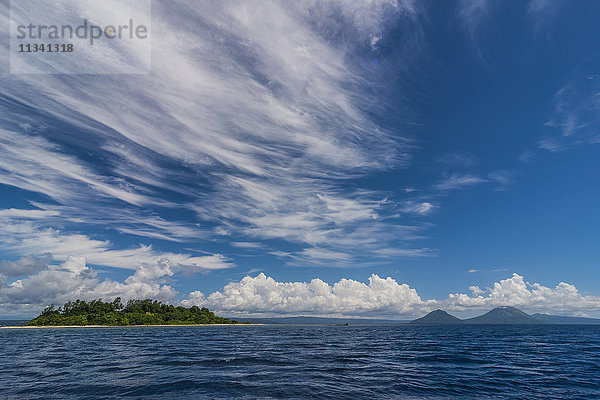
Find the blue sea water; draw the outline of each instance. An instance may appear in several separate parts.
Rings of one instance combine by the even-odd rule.
[[[399,326],[259,326],[159,327],[0,329],[0,398],[5,399],[215,399],[227,398],[250,399],[378,399],[600,399],[600,326]]]

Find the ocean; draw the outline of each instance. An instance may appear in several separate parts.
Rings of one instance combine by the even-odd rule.
[[[600,326],[561,326],[557,325],[527,326],[351,326],[233,326],[0,329],[0,399],[226,399],[547,399],[600,399]]]

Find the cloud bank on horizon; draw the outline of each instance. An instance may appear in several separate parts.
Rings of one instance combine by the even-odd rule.
[[[205,305],[226,313],[410,315],[432,308],[463,310],[503,305],[562,312],[598,312],[598,297],[583,294],[565,282],[553,288],[527,282],[518,274],[484,289],[472,285],[473,294],[450,294],[436,282],[439,300],[422,300],[413,288],[386,277],[413,264],[421,268],[462,268],[470,257],[452,254],[454,232],[447,229],[478,219],[482,225],[462,228],[465,232],[495,223],[502,229],[488,192],[509,193],[530,173],[522,166],[600,143],[597,59],[577,62],[568,75],[541,76],[536,65],[517,83],[497,73],[525,63],[556,44],[554,27],[567,3],[535,0],[512,6],[487,0],[434,3],[409,0],[261,2],[207,1],[197,8],[182,0],[152,3],[152,74],[140,75],[0,75],[0,259],[0,304],[26,313],[49,302],[59,303],[74,298],[147,297]],[[496,99],[501,87],[523,86],[525,93],[511,94],[496,112],[543,92],[548,110],[520,139],[518,124],[493,121],[475,125],[480,99],[466,84],[479,78],[475,66],[488,78],[480,78]],[[505,59],[498,56],[511,46],[496,34],[504,31],[502,16],[508,9],[522,18],[523,55],[516,51]],[[465,253],[499,240],[496,247],[522,249],[510,240],[513,234],[527,230],[512,226],[464,242]],[[543,279],[546,259],[540,259],[538,268],[522,274],[540,281],[571,281],[566,267],[554,266],[552,278]],[[8,35],[9,4],[0,3],[0,34]],[[428,76],[445,73],[452,79],[464,70],[458,89]],[[356,279],[357,268],[381,267],[366,284]],[[111,15],[126,14],[120,1],[108,1]],[[443,66],[447,49],[457,50],[456,65]],[[136,63],[136,51],[127,51],[114,62]],[[249,269],[258,266],[268,274],[238,279]],[[461,126],[436,119],[441,114],[456,114]],[[286,275],[294,267],[297,271],[287,284],[267,277]],[[578,180],[595,183],[593,167]],[[82,0],[79,5],[102,11],[94,0]],[[578,288],[599,275],[578,276]],[[454,96],[446,110],[431,105]],[[567,244],[574,254],[582,254],[580,242]],[[67,7],[67,0],[55,3],[57,15]],[[314,270],[344,269],[323,277]],[[498,262],[476,254],[476,262]],[[549,178],[536,176],[520,187]],[[538,221],[540,234],[553,231]],[[461,96],[476,99],[458,107]],[[1,42],[0,51],[7,55],[9,42]],[[18,5],[13,12],[37,12]],[[555,197],[553,187],[539,196]],[[565,170],[563,177],[570,183],[573,172]],[[530,103],[522,103],[527,114],[533,114]],[[593,226],[595,214],[581,225]],[[492,125],[500,125],[506,132],[494,132]],[[578,209],[576,202],[558,209]],[[534,87],[540,75],[544,89]],[[91,59],[102,66],[107,59]],[[527,221],[526,212],[515,221]],[[447,219],[449,209],[458,215]]]
[[[14,262],[3,261],[2,270],[7,276],[0,276],[0,281],[11,276],[29,275],[8,284],[0,284],[0,309],[6,310],[9,316],[33,315],[49,304],[59,305],[74,299],[91,300],[101,298],[106,300],[120,297],[124,300],[149,298],[187,306],[198,305],[228,316],[272,316],[291,315],[381,317],[397,319],[415,317],[438,308],[460,312],[475,310],[485,310],[500,306],[515,306],[531,312],[549,312],[571,315],[587,315],[600,310],[600,297],[582,294],[571,284],[560,282],[554,288],[526,282],[523,277],[515,273],[509,278],[494,283],[492,287],[482,289],[477,286],[470,286],[472,294],[454,293],[443,299],[423,300],[415,289],[390,277],[382,278],[375,274],[370,276],[367,283],[345,278],[331,285],[318,278],[305,282],[279,282],[263,273],[226,284],[223,289],[206,295],[198,290],[181,297],[168,281],[175,274],[169,262],[166,258],[153,265],[142,265],[121,283],[108,279],[101,280],[95,270],[87,265],[84,258],[70,257],[63,263],[58,265],[49,264],[50,255],[41,258],[25,257]]]

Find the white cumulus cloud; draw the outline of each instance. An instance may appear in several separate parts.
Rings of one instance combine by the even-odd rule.
[[[508,306],[521,307],[526,310],[547,312],[566,313],[584,310],[600,310],[600,297],[583,295],[573,284],[560,282],[554,287],[548,287],[535,283],[526,282],[523,276],[514,273],[511,277],[497,282],[490,288],[483,290],[476,286],[469,287],[473,294],[472,296],[460,293],[450,294],[448,299],[439,303],[455,310],[463,310],[476,308],[485,309],[501,306]]]
[[[106,300],[121,296],[122,300],[151,298],[166,301],[173,300],[176,294],[175,290],[170,286],[161,282],[161,278],[174,275],[168,260],[160,260],[152,264],[143,264],[137,267],[136,271],[123,282],[119,282],[108,279],[100,281],[97,272],[86,265],[85,257],[68,257],[66,261],[58,265],[50,265],[36,273],[21,279],[11,282],[0,282],[0,310],[2,315],[29,315],[34,314],[49,304],[61,305],[70,300],[91,300],[101,298]]]
[[[206,296],[198,291],[190,293],[183,303],[187,305],[197,304],[230,315],[336,315],[399,318],[408,318],[421,315],[438,308],[456,312],[475,311],[483,312],[498,306],[513,306],[521,308],[527,312],[544,312],[570,315],[600,311],[600,297],[582,295],[574,285],[561,282],[553,288],[546,287],[536,283],[530,284],[524,281],[522,276],[515,274],[510,278],[497,282],[490,288],[484,290],[476,286],[469,286],[472,295],[462,294],[451,294],[445,299],[422,300],[415,289],[404,283],[399,283],[390,277],[384,279],[375,274],[365,283],[350,279],[343,279],[331,285],[319,279],[314,279],[308,282],[280,282],[262,273],[255,277],[247,276],[240,281],[227,284],[223,289]]]
[[[528,283],[518,274],[495,283],[490,288],[482,289],[478,286],[468,287],[472,294],[454,293],[443,299],[422,299],[415,289],[390,277],[383,278],[373,273],[366,282],[343,278],[332,284],[316,278],[306,282],[280,282],[262,273],[255,276],[247,276],[238,282],[230,282],[221,290],[206,294],[199,291],[179,294],[170,283],[177,280],[176,272],[167,259],[139,265],[134,273],[121,282],[109,279],[101,280],[95,270],[87,265],[84,257],[70,257],[62,264],[39,267],[39,263],[46,258],[36,259],[30,257],[15,262],[31,271],[31,264],[37,264],[28,276],[10,279],[2,273],[2,268],[15,266],[5,263],[0,265],[0,315],[33,315],[48,304],[60,305],[69,300],[82,299],[88,300],[100,298],[107,300],[120,297],[124,300],[150,298],[187,306],[196,305],[206,307],[224,316],[285,316],[294,315],[379,317],[395,319],[408,319],[420,316],[435,309],[445,309],[460,316],[464,313],[483,312],[498,306],[515,306],[527,312],[543,312],[562,315],[597,315],[600,311],[600,297],[582,294],[574,285],[562,282],[553,287],[546,287],[537,283]]]
[[[247,276],[240,281],[227,284],[222,291],[215,292],[206,297],[200,292],[192,292],[184,302],[189,305],[198,304],[229,314],[241,314],[298,315],[302,314],[317,315],[383,315],[394,316],[413,313],[426,307],[427,302],[423,301],[414,289],[405,284],[400,284],[390,277],[382,278],[373,274],[366,283],[350,279],[343,279],[331,285],[319,279],[314,279],[309,282],[279,282],[261,273],[255,277]]]

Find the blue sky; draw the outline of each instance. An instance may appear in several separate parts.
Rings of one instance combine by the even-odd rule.
[[[236,1],[190,9],[186,2],[152,3],[152,73],[148,75],[18,75],[2,72],[0,94],[0,301],[0,315],[30,315],[49,302],[59,303],[74,297],[151,297],[184,304],[202,304],[229,315],[353,315],[401,318],[441,307],[466,316],[500,304],[572,315],[600,315],[598,230],[600,77],[598,3],[558,1],[500,2],[482,0],[437,2],[387,1],[376,2],[310,1],[290,5],[276,2],[253,6]]]

